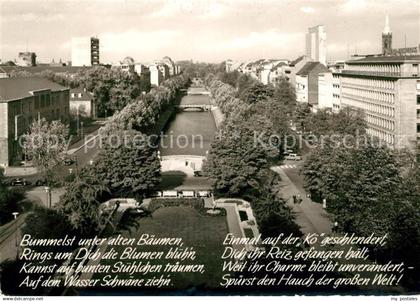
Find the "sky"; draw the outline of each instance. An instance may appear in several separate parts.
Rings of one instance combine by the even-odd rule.
[[[308,28],[320,24],[324,25],[327,33],[327,59],[331,61],[349,58],[348,54],[380,53],[381,49],[381,33],[384,27],[385,16],[389,15],[391,29],[393,34],[393,47],[415,46],[420,43],[420,0],[242,0],[104,0],[100,1],[84,0],[0,0],[0,57],[2,61],[15,59],[20,51],[36,51],[38,61],[47,63],[53,59],[67,61],[71,56],[71,37],[96,36],[100,39],[101,63],[117,63],[127,56],[133,57],[136,62],[148,62],[168,56],[175,60],[191,59],[203,62],[219,62],[229,59],[243,61],[263,58],[286,59],[294,59],[305,52],[305,34]]]

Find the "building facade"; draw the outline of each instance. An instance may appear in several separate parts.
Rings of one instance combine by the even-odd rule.
[[[333,107],[333,76],[332,72],[328,71],[326,72],[322,72],[318,74],[318,89],[319,93],[318,100],[318,104],[317,108],[322,109],[332,109]]]
[[[317,25],[319,26],[312,27],[308,29],[308,33],[306,35],[306,55],[310,60],[314,61],[319,62],[325,65],[327,64],[326,59],[326,34],[325,29],[323,25]]]
[[[135,62],[133,58],[129,57],[125,57],[120,63],[120,64],[119,68],[123,71],[132,74],[135,72]]]
[[[97,118],[96,111],[96,107],[94,103],[93,94],[89,92],[84,88],[78,87],[80,88],[71,89],[70,92],[70,104],[69,102],[70,115],[75,116],[79,116],[91,118]]]
[[[163,82],[164,78],[164,77],[160,69],[157,64],[153,64],[149,66],[150,74],[150,84],[153,85],[158,86]]]
[[[18,57],[16,64],[16,65],[24,67],[29,67],[36,66],[36,53],[34,52],[19,52]]]
[[[328,69],[322,64],[318,62],[307,62],[296,74],[296,98],[298,102],[306,103],[311,106],[317,106],[319,102],[319,92],[318,75],[324,72],[328,72]]]
[[[76,38],[72,38],[71,45],[71,58],[72,66],[92,66],[100,64],[100,56],[99,39],[94,37],[80,37]]]
[[[165,64],[168,68],[169,76],[173,76],[177,74],[176,66],[172,59],[170,57],[166,56],[164,58],[163,56],[162,63]]]
[[[50,121],[53,120],[60,120],[65,123],[69,122],[69,89],[46,79],[37,77],[24,77],[20,78],[4,78],[0,79],[0,166],[7,166],[11,164],[22,160],[22,150],[19,146],[18,137],[27,132],[31,123],[38,118],[45,118]]]
[[[420,56],[379,56],[377,57],[369,57],[357,60],[347,61],[343,70],[337,75],[340,79],[341,106],[349,106],[364,111],[368,134],[378,138],[393,147],[399,148],[404,147],[412,147],[417,143],[420,133]]]

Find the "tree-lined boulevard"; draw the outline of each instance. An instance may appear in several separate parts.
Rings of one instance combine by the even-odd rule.
[[[211,93],[211,107],[220,110],[224,120],[219,126],[203,163],[203,177],[210,182],[215,198],[235,198],[250,202],[262,238],[290,235],[300,236],[311,233],[338,235],[345,232],[366,237],[373,232],[379,235],[388,235],[387,245],[370,247],[371,259],[379,262],[398,261],[414,268],[406,272],[402,285],[410,289],[417,285],[419,265],[416,252],[420,247],[420,176],[418,164],[409,150],[397,151],[378,144],[378,141],[365,136],[366,125],[361,112],[345,109],[336,114],[323,110],[313,113],[307,106],[297,103],[294,91],[289,82],[281,78],[275,85],[264,85],[247,75],[236,72],[225,72],[223,66],[211,64],[189,64],[184,66],[183,74],[168,79],[161,86],[152,88],[147,94],[141,94],[138,79],[133,79],[99,68],[83,75],[77,80],[94,92],[95,98],[100,102],[102,115],[113,114],[98,131],[105,145],[74,150],[71,156],[78,158],[71,175],[67,166],[62,166],[67,151],[60,146],[52,152],[36,145],[26,148],[48,186],[52,186],[55,179],[63,178],[57,185],[63,193],[51,208],[29,205],[23,201],[24,196],[2,185],[0,189],[0,202],[3,225],[11,221],[13,212],[25,210],[25,222],[16,223],[16,236],[20,226],[22,234],[30,234],[35,238],[60,238],[65,232],[80,237],[92,237],[108,229],[110,217],[101,215],[100,205],[112,198],[134,198],[141,201],[161,188],[161,164],[158,149],[147,142],[153,133],[161,130],[168,121],[164,113],[175,109],[183,90],[190,86],[193,79],[201,78],[202,85]],[[36,120],[27,134],[27,140],[41,133],[45,141],[52,141],[52,135],[59,135],[64,141],[68,134],[65,124]],[[11,273],[20,280],[16,267],[19,261],[3,262],[3,273]],[[303,134],[306,146],[303,150],[290,145],[289,137],[299,137],[298,131]],[[293,162],[293,168],[281,168],[292,163],[284,158],[291,152],[300,152],[304,160]],[[10,254],[10,250],[18,251],[10,234],[0,246]],[[125,142],[116,146],[111,143],[113,138]],[[116,88],[125,92],[114,95]],[[304,251],[307,246],[300,246],[296,249]],[[27,192],[28,198],[35,190]],[[19,288],[11,287],[11,292]]]

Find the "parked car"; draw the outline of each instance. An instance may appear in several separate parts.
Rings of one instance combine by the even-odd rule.
[[[301,156],[298,155],[294,153],[292,153],[288,155],[284,158],[287,160],[291,160],[296,161],[302,160]]]
[[[24,179],[20,178],[14,178],[16,179],[12,179],[10,183],[11,186],[26,186],[30,184],[29,182]]]
[[[64,162],[64,165],[69,166],[73,164],[74,163],[76,162],[72,159],[70,158],[65,158],[63,162]]]
[[[202,177],[203,175],[201,171],[194,171],[194,177]]]
[[[287,156],[288,155],[293,153],[293,150],[289,149],[286,149],[283,153],[283,155]]]
[[[35,182],[35,186],[46,186],[47,184],[45,180],[43,179],[37,179]]]

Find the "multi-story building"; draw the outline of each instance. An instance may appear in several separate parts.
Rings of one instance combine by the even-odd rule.
[[[36,66],[36,53],[34,52],[19,52],[18,57],[16,64],[19,66],[27,67]]]
[[[38,77],[24,77],[20,78],[4,78],[0,79],[0,165],[7,166],[22,159],[22,152],[17,139],[28,130],[31,123],[38,118],[45,118],[50,121],[53,120],[69,121],[69,89],[46,79]]]
[[[175,64],[171,58],[167,56],[165,56],[164,58],[163,56],[162,63],[164,64],[168,67],[169,75],[169,76],[173,76],[177,74],[177,72]]]
[[[289,81],[290,80],[289,76],[291,71],[289,65],[284,62],[279,62],[279,63],[273,66],[270,71],[268,77],[268,83],[275,84],[280,78],[284,78]]]
[[[153,64],[149,66],[150,74],[150,84],[152,85],[159,86],[163,81],[164,80],[164,76],[161,71],[158,65],[157,64]]]
[[[136,63],[134,66],[134,70],[139,76],[146,75],[150,76],[150,72],[149,68],[145,65],[140,63]]]
[[[75,88],[70,90],[70,102],[69,104],[70,114],[74,116],[78,116],[96,118],[97,116],[96,111],[96,107],[94,102],[93,93],[87,91],[86,88],[78,87],[80,88]]]
[[[397,148],[413,146],[418,140],[420,133],[420,55],[415,56],[385,56],[367,57],[362,59],[347,61],[343,70],[335,75],[340,76],[341,106],[348,106],[364,110],[369,134],[376,137],[392,146]]]
[[[72,38],[71,48],[72,53],[71,51],[72,66],[92,66],[100,64],[100,58],[99,39],[94,37],[79,37],[77,38]]]
[[[308,33],[306,35],[306,55],[310,60],[322,63],[322,64],[326,65],[326,33],[323,25],[317,25],[319,26],[312,27],[308,29]]]
[[[305,56],[301,56],[294,60],[289,63],[289,72],[290,70],[288,77],[290,78],[290,82],[293,87],[297,86],[296,85],[296,73],[301,70],[302,67],[309,61],[307,57]]]
[[[158,62],[156,64],[158,68],[162,74],[164,79],[165,79],[169,78],[170,74],[168,65]]]
[[[325,72],[320,72],[318,75],[318,90],[319,94],[318,99],[318,103],[317,108],[322,109],[332,109],[333,107],[333,75],[331,71],[327,71]]]
[[[319,94],[318,75],[324,72],[328,72],[328,69],[322,64],[318,62],[307,62],[296,74],[296,100],[299,102],[306,103],[311,106],[317,106],[319,102]]]
[[[133,58],[129,57],[125,57],[122,62],[121,61],[119,67],[122,71],[127,72],[133,74],[135,71],[135,62]]]
[[[341,94],[340,85],[341,87],[340,80],[340,72],[342,71],[336,71],[332,73],[333,78],[332,79],[332,110],[335,114],[336,113],[341,109]]]

